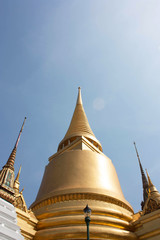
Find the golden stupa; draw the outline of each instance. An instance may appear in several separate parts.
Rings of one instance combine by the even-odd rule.
[[[49,158],[49,163],[46,167],[40,188],[36,200],[28,210],[23,194],[23,188],[21,191],[19,181],[21,166],[15,179],[14,164],[18,145],[25,121],[23,123],[16,142],[12,151],[6,163],[0,171],[0,239],[5,239],[22,240],[22,235],[25,240],[68,240],[76,239],[74,240],[87,239],[86,235],[87,231],[84,219],[83,212],[84,207],[88,204],[92,211],[90,227],[90,240],[104,239],[109,240],[124,239],[128,240],[132,239],[155,240],[160,240],[160,194],[157,189],[153,184],[147,171],[147,178],[142,166],[136,145],[134,142],[141,173],[143,190],[143,199],[141,203],[141,211],[134,214],[131,206],[124,198],[115,169],[110,159],[103,154],[101,143],[97,140],[90,127],[82,104],[80,87],[77,102],[75,109],[68,131],[58,147],[57,153],[53,155]],[[13,219],[13,211],[15,215],[17,217]]]
[[[34,237],[35,240],[48,239],[86,239],[86,228],[83,213],[84,208],[87,203],[92,210],[90,229],[90,239],[137,239],[130,223],[133,218],[133,210],[129,203],[124,198],[116,171],[110,159],[103,154],[101,143],[97,140],[90,127],[83,107],[80,87],[75,110],[69,128],[65,136],[58,146],[57,152],[49,158],[49,162],[45,169],[44,175],[41,184],[40,188],[35,201],[31,207],[38,221],[37,226],[37,231]]]

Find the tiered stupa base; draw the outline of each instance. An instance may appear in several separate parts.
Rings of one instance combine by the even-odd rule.
[[[49,206],[47,202],[45,203],[47,204],[36,209],[36,206],[34,209],[35,214],[39,221],[37,226],[37,230],[38,230],[34,239],[35,240],[66,239],[86,239],[86,227],[83,212],[83,208],[88,204],[92,210],[91,220],[90,225],[90,239],[126,239],[128,240],[133,239],[137,239],[135,235],[132,231],[131,227],[129,223],[132,219],[132,214],[130,210],[123,207],[110,202],[106,202],[99,200],[91,200],[89,194],[88,199],[76,200],[77,195],[78,196],[87,197],[87,195],[83,194],[72,194],[72,196],[75,200],[71,200],[62,202],[51,203]],[[57,198],[58,202],[60,199]]]

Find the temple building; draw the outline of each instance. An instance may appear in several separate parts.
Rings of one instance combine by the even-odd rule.
[[[65,239],[86,239],[86,227],[83,214],[84,207],[88,204],[92,210],[92,214],[90,226],[90,239],[113,239],[130,240],[143,239],[156,240],[160,239],[160,194],[152,182],[147,171],[147,178],[143,169],[135,143],[135,147],[139,163],[142,178],[143,194],[143,200],[141,204],[141,209],[138,213],[134,213],[132,206],[128,203],[123,194],[115,168],[111,160],[103,153],[102,146],[91,129],[89,124],[82,103],[81,90],[79,87],[77,101],[70,125],[64,137],[58,146],[56,153],[49,157],[49,162],[46,166],[39,190],[35,200],[30,207],[30,209],[27,208],[23,194],[19,189],[20,184],[19,179],[21,168],[20,168],[16,178],[14,174],[14,166],[18,144],[24,125],[24,121],[17,140],[12,152],[6,164],[2,169],[0,173],[0,207],[2,206],[1,202],[10,209],[12,213],[5,214],[0,210],[0,239],[32,239],[36,240]],[[17,236],[11,235],[10,232],[7,233],[7,228],[9,232],[14,229]],[[8,226],[5,221],[12,221]],[[14,217],[10,216],[14,213]]]

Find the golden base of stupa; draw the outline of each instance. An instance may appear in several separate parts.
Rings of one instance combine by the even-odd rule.
[[[86,227],[83,214],[83,209],[86,203],[93,209],[91,218],[90,229],[90,239],[136,239],[134,232],[133,234],[129,223],[132,219],[132,212],[114,203],[104,201],[103,196],[99,195],[79,194],[70,194],[69,196],[65,196],[73,200],[61,201],[61,198],[56,200],[61,202],[52,203],[46,206],[43,206],[35,211],[36,216],[39,221],[37,227],[37,233],[34,239],[36,240],[47,239],[86,239]],[[96,196],[100,200],[96,200]]]

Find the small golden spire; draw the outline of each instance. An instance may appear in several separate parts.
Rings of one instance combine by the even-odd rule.
[[[16,193],[19,193],[19,188],[20,184],[19,180],[21,169],[21,165],[19,169],[19,170],[15,179],[14,184],[14,188]]]
[[[149,187],[148,188],[148,199],[145,204],[143,214],[147,214],[159,209],[160,209],[160,194],[159,192],[153,184],[146,168],[146,172],[148,180]]]
[[[15,179],[15,181],[19,182],[19,180],[21,169],[21,164],[17,175]]]
[[[153,186],[153,184],[148,173],[147,169],[145,169],[146,171],[147,176],[148,180],[149,187]]]
[[[149,193],[153,195],[153,192],[155,194],[156,192],[156,197],[157,195],[160,199],[160,194],[157,189],[152,182],[147,170],[146,171],[149,185],[148,189]]]

